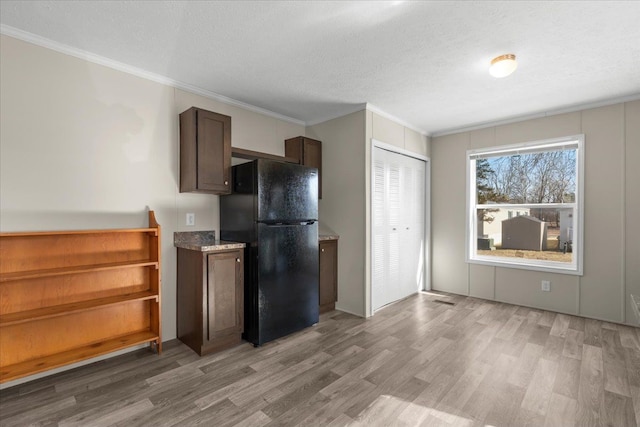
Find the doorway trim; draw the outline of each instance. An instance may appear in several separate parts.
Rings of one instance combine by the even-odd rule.
[[[425,274],[423,291],[431,290],[431,239],[430,241],[431,229],[430,225],[431,189],[430,185],[431,179],[431,162],[429,157],[371,138],[371,151],[369,167],[370,169],[370,179],[371,185],[370,190],[370,212],[374,212],[373,183],[375,179],[374,160],[374,153],[376,148],[378,148],[416,159],[425,162],[425,197],[424,256]],[[374,272],[373,257],[373,221],[369,221],[369,275],[370,279],[368,284],[369,288],[369,304],[370,312],[366,313],[366,317],[372,316],[377,311],[373,309],[373,277]]]

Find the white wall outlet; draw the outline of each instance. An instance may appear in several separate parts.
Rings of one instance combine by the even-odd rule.
[[[187,213],[186,216],[186,225],[189,226],[194,226],[195,224],[195,214],[193,213]]]
[[[542,291],[544,291],[548,292],[552,289],[550,289],[551,283],[552,282],[548,281],[543,280],[541,283],[541,287]]]

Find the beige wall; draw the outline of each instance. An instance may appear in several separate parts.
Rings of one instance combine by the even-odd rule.
[[[146,225],[146,208],[153,209],[162,228],[162,250],[163,340],[176,338],[176,251],[173,245],[173,231],[219,230],[218,195],[179,193],[179,113],[194,105],[232,116],[232,145],[282,155],[284,151],[284,139],[304,134],[305,127],[215,101],[2,35],[0,66],[1,123],[0,152],[0,231],[141,227]],[[196,227],[185,227],[185,212],[196,213]]]
[[[465,185],[466,151],[468,147],[469,135],[465,133],[445,136],[431,139],[431,240],[432,244],[431,248],[432,260],[431,266],[432,288],[436,290],[445,290],[453,293],[483,297],[493,296],[493,290],[489,291],[486,286],[482,286],[482,295],[478,295],[476,290],[470,291],[470,275],[465,261]],[[482,283],[493,280],[485,275],[477,276],[478,271],[493,275],[493,269],[479,268],[474,268],[474,281],[478,280]],[[479,136],[485,133],[480,131]]]
[[[428,138],[419,132],[407,127],[377,113],[367,110],[367,130],[369,137],[368,142],[372,138],[385,143],[425,156],[429,156]]]
[[[428,137],[369,110],[364,110],[306,128],[307,136],[321,140],[323,144],[323,198],[320,202],[320,218],[340,235],[339,248],[338,309],[362,316],[371,316],[370,239],[370,180],[371,138],[423,155],[428,155]]]
[[[625,104],[625,150],[624,154],[625,162],[625,208],[624,212],[625,268],[625,275],[626,293],[625,304],[626,321],[640,326],[640,319],[633,319],[633,312],[631,306],[630,294],[635,295],[638,302],[640,300],[640,183],[640,169],[639,165],[640,157],[640,102],[634,102]]]
[[[640,182],[637,165],[640,160],[640,101],[592,109],[433,138],[431,145],[432,175],[432,207],[433,289],[508,302],[617,322],[633,322],[627,300],[630,291],[640,292],[638,265],[640,249],[640,234],[636,218],[640,217],[640,200],[635,182]],[[578,276],[469,264],[465,263],[465,161],[467,149],[501,145],[573,135],[585,133],[585,200],[584,275]],[[551,280],[551,292],[541,292],[540,280]]]
[[[341,236],[338,245],[338,299],[336,307],[341,310],[359,315],[364,315],[365,275],[364,245],[365,237],[365,225],[363,221],[365,213],[365,112],[360,111],[316,125],[307,127],[305,135],[322,141],[323,183],[323,197],[319,202],[319,216],[324,223]]]

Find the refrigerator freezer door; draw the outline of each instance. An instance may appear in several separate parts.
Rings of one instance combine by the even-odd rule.
[[[256,297],[253,301],[257,306],[257,331],[246,330],[246,335],[249,341],[259,345],[313,325],[319,321],[319,291],[318,274],[319,268],[317,223],[310,225],[276,225],[258,224],[258,259]]]
[[[318,173],[317,169],[295,164],[264,160],[257,160],[257,193],[258,203],[256,220],[261,221],[318,220]]]

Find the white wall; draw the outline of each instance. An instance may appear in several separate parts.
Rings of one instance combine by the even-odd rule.
[[[432,269],[434,289],[617,322],[633,322],[627,300],[630,292],[640,293],[640,274],[637,266],[640,259],[640,236],[637,220],[640,216],[640,200],[636,183],[640,181],[637,165],[640,160],[640,100],[627,103],[563,114],[433,138],[431,143],[432,177],[432,238],[433,258]],[[578,134],[585,134],[585,199],[584,276],[576,276],[470,264],[465,263],[465,161],[467,149],[510,144]],[[541,292],[540,280],[551,280],[552,292]]]
[[[305,134],[303,126],[222,103],[2,35],[0,63],[0,232],[19,231],[141,227],[147,225],[146,207],[154,210],[162,229],[162,340],[176,338],[176,251],[172,244],[174,231],[219,230],[218,195],[179,193],[179,113],[193,105],[232,116],[232,145],[279,155],[284,155],[284,139]],[[185,227],[185,212],[196,213],[196,227]]]

